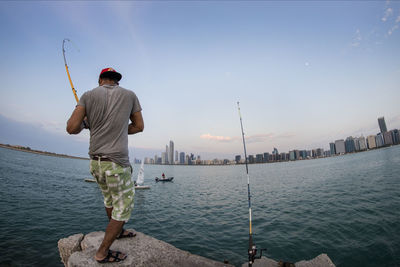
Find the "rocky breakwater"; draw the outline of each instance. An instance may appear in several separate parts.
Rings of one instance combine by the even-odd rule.
[[[169,244],[139,232],[138,231],[136,236],[132,238],[126,238],[115,241],[111,247],[112,250],[117,250],[127,254],[128,256],[124,261],[117,263],[108,263],[107,266],[134,266],[139,267],[143,266],[150,267],[174,267],[178,266],[191,267],[233,267],[233,265],[222,263],[181,250]],[[94,255],[104,236],[104,232],[99,231],[90,233],[86,235],[81,234],[77,234],[59,240],[58,244],[61,260],[66,267],[81,267],[106,266],[103,264],[99,264],[94,259]],[[296,262],[295,267],[336,267],[326,254],[322,254],[312,260]],[[286,265],[263,256],[261,259],[257,259],[252,267],[265,267],[294,266],[292,265]],[[241,267],[247,267],[248,263],[244,263]]]
[[[233,267],[233,265],[226,264],[205,258],[179,249],[169,244],[139,232],[138,231],[136,236],[132,238],[126,238],[115,241],[111,247],[112,250],[117,250],[127,254],[128,256],[124,261],[112,264],[106,264],[108,267],[113,265],[122,267],[129,266],[154,266],[173,267],[177,266],[210,267]],[[101,242],[104,236],[104,232],[93,232],[86,235],[80,234],[76,234],[66,238],[59,240],[58,245],[61,259],[66,267],[80,267],[103,266],[105,264],[99,264],[94,258],[95,253]]]

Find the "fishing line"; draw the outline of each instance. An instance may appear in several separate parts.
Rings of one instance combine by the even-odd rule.
[[[240,121],[242,136],[243,145],[244,149],[245,161],[247,180],[248,197],[249,219],[249,237],[248,258],[248,266],[251,267],[255,260],[256,259],[260,259],[262,255],[262,250],[266,251],[266,249],[262,249],[260,250],[260,254],[261,255],[257,256],[257,248],[254,242],[253,243],[252,222],[252,211],[251,202],[250,183],[250,179],[248,169],[248,161],[246,147],[245,139],[245,135],[243,130],[243,126],[241,113],[240,111],[239,100],[237,103]]]

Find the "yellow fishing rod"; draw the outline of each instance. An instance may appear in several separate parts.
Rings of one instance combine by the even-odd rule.
[[[68,39],[66,37],[63,41],[62,47],[63,55],[64,59],[65,67],[68,77],[72,90],[73,93],[77,103],[79,102],[79,97],[78,99],[77,93],[74,87],[69,71],[65,55],[65,50],[64,46],[66,41],[72,42]]]

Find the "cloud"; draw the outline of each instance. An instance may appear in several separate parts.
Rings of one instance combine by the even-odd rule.
[[[389,17],[393,14],[393,9],[391,8],[387,8],[385,11],[385,12],[382,18],[380,19],[384,22],[386,22]]]
[[[231,137],[227,136],[215,136],[211,135],[208,133],[206,134],[204,134],[200,136],[201,139],[212,140],[212,141],[223,142],[231,142],[235,140]]]
[[[359,46],[361,43],[362,37],[359,29],[357,29],[352,41],[351,46],[355,47],[359,47]]]
[[[396,21],[394,22],[399,23],[400,21],[400,14],[396,19]]]
[[[249,136],[245,136],[245,139],[247,143],[259,143],[270,142],[278,139],[287,138],[291,138],[295,136],[295,134],[293,133],[287,133],[277,134],[271,133],[267,133],[265,134],[258,134]],[[218,136],[214,136],[208,133],[200,136],[201,139],[204,139],[218,142],[223,143],[228,143],[232,142],[241,141],[241,137]]]
[[[394,25],[390,30],[389,28],[388,34],[389,36],[392,35],[393,32],[397,29],[398,29],[399,25],[398,27],[398,24]]]
[[[270,140],[275,137],[275,134],[271,133],[267,133],[269,134],[259,134],[251,136],[246,137],[246,141],[249,143],[255,143],[266,142]]]

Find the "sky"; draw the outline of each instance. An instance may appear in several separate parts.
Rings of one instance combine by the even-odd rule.
[[[63,38],[71,39],[66,44],[66,55],[72,79],[79,96],[96,87],[99,73],[104,67],[113,67],[124,76],[119,85],[135,92],[140,101],[145,124],[144,132],[128,137],[131,157],[152,157],[164,150],[170,139],[174,141],[176,150],[201,155],[203,159],[230,158],[243,153],[239,116],[236,102],[240,101],[241,110],[248,154],[271,152],[275,146],[281,152],[297,149],[329,148],[329,142],[348,137],[379,133],[377,118],[384,115],[388,129],[400,128],[400,1],[111,1],[0,1],[0,26],[2,34],[0,41],[0,76],[2,80],[0,106],[0,143],[27,145],[31,148],[80,156],[87,156],[89,135],[88,130],[76,136],[69,136],[65,130],[66,123],[76,104],[65,71],[62,50]]]

